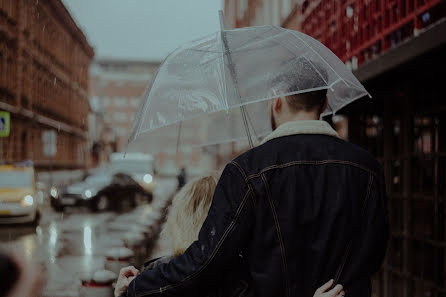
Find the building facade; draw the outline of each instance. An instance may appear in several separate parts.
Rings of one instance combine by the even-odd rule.
[[[373,96],[373,100],[366,99],[360,100],[342,110],[339,116],[330,120],[337,125],[342,124],[344,137],[372,152],[381,162],[385,171],[389,205],[391,233],[386,259],[381,270],[373,279],[373,295],[393,297],[402,296],[446,296],[446,174],[446,103],[442,83],[446,73],[439,65],[446,65],[446,2],[438,0],[317,0],[313,1],[273,0],[225,0],[225,22],[227,27],[236,27],[271,24],[301,31],[318,39],[338,55],[355,74]]]
[[[86,161],[85,154],[87,139],[87,119],[89,108],[87,92],[88,88],[88,70],[90,62],[94,55],[94,51],[87,41],[83,33],[77,26],[60,0],[0,0],[0,110],[10,112],[11,120],[11,131],[9,136],[1,139],[0,161],[13,162],[25,160],[32,160],[38,170],[83,168]],[[42,134],[49,130],[55,130],[57,134],[56,142],[57,152],[52,158],[44,153]]]
[[[125,151],[133,121],[136,112],[141,102],[143,93],[149,83],[154,76],[159,66],[159,62],[135,61],[107,59],[100,59],[93,62],[90,68],[90,88],[89,95],[90,101],[94,115],[91,119],[90,132],[91,137],[90,148],[92,155],[92,159],[91,166],[95,166],[108,160],[108,155],[112,152],[121,152]]]
[[[90,166],[95,167],[108,161],[109,153],[126,151],[131,129],[136,112],[142,103],[144,90],[155,76],[161,62],[136,61],[109,59],[98,59],[93,62],[90,68],[90,90],[89,94],[91,109],[89,129],[90,137],[89,147],[91,152],[91,159]],[[153,154],[157,171],[161,175],[176,175],[179,168],[188,167],[191,175],[200,174],[202,168],[215,168],[213,155],[204,153],[197,149],[187,151],[177,152],[175,147],[167,147],[163,150],[158,152],[151,152],[138,147],[139,152]],[[162,136],[176,141],[178,134],[164,135]]]

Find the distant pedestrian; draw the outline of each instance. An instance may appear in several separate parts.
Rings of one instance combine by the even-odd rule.
[[[177,177],[178,183],[178,189],[181,189],[186,183],[186,171],[184,167],[183,166],[180,170],[180,171]]]

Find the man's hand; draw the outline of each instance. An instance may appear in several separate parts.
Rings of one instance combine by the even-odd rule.
[[[335,288],[329,289],[331,288],[333,284],[333,280],[331,280],[326,283],[317,289],[313,297],[344,297],[345,295],[342,285],[338,284],[334,287]]]
[[[125,267],[120,270],[119,277],[115,288],[114,295],[116,297],[120,297],[127,289],[131,281],[139,274],[139,270],[132,266],[127,266],[129,267]]]

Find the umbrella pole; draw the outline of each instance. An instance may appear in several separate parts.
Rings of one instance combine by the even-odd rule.
[[[243,104],[242,100],[238,90],[238,86],[235,69],[229,50],[229,48],[227,42],[224,23],[224,18],[223,11],[219,9],[219,14],[221,34],[225,52],[227,56],[228,62],[228,66],[230,71],[230,75],[232,80],[233,81],[236,93],[240,100],[240,103]],[[254,148],[253,143],[249,127],[249,124],[247,118],[247,113],[245,105],[241,105],[240,107],[245,128],[250,148]]]

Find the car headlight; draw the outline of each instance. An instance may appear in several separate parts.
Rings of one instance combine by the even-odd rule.
[[[88,190],[85,190],[84,194],[85,198],[89,199],[90,198],[94,195],[93,194],[91,190],[87,189]]]
[[[143,177],[143,181],[148,184],[152,182],[153,180],[153,178],[151,174],[145,174]]]
[[[26,195],[21,201],[21,205],[24,207],[28,207],[33,205],[34,204],[34,200],[32,196],[30,195]]]
[[[58,191],[56,187],[51,187],[50,193],[51,197],[56,198],[54,199],[58,199],[59,195]]]

